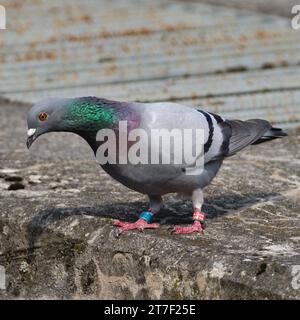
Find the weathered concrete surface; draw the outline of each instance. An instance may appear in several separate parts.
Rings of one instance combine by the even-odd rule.
[[[219,175],[206,190],[206,201],[204,209],[208,215],[208,226],[204,236],[198,235],[180,236],[170,235],[168,227],[174,223],[185,224],[191,222],[191,207],[189,201],[177,200],[172,196],[166,197],[166,207],[156,219],[163,225],[159,230],[129,233],[116,240],[112,220],[116,218],[135,220],[139,212],[147,206],[144,196],[131,191],[114,181],[98,167],[87,145],[79,137],[69,134],[52,134],[39,138],[28,152],[25,146],[26,134],[26,113],[29,107],[3,101],[0,107],[1,140],[0,161],[0,264],[6,268],[6,290],[0,290],[0,298],[190,298],[195,299],[212,298],[249,299],[300,298],[300,216],[300,174],[299,131],[295,130],[287,139],[253,147],[226,161]]]

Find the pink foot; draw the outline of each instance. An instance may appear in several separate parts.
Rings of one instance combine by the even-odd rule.
[[[190,226],[185,227],[175,226],[173,230],[174,233],[177,234],[190,234],[194,232],[199,232],[197,233],[203,232],[203,229],[200,222],[198,221],[194,221],[194,224]]]
[[[154,229],[159,228],[159,224],[154,223],[148,224],[144,219],[140,219],[133,223],[128,223],[120,221],[116,221],[114,222],[114,226],[118,226],[119,228],[118,227],[119,234],[123,233],[125,231],[134,230],[136,229],[142,231],[145,229]]]

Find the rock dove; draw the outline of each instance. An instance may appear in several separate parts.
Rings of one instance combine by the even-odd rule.
[[[29,148],[33,142],[38,137],[48,132],[62,131],[75,133],[82,137],[90,146],[96,156],[98,148],[105,142],[97,140],[97,133],[102,129],[110,129],[121,136],[118,125],[123,121],[127,122],[128,133],[135,129],[142,129],[147,132],[154,129],[202,129],[204,133],[202,150],[204,167],[198,174],[187,174],[188,165],[184,162],[178,164],[174,162],[153,164],[137,163],[101,163],[102,168],[115,179],[132,190],[148,195],[149,199],[149,209],[141,213],[139,219],[133,223],[118,221],[114,223],[118,228],[119,234],[125,231],[136,229],[159,228],[159,224],[151,223],[153,215],[160,211],[163,202],[162,195],[169,193],[176,193],[188,195],[192,198],[194,224],[187,226],[175,226],[173,230],[176,234],[187,234],[195,232],[202,232],[205,227],[205,215],[201,210],[203,203],[203,188],[209,184],[216,175],[220,168],[224,158],[231,156],[249,145],[258,144],[288,135],[280,129],[273,127],[267,120],[253,119],[245,121],[237,120],[229,120],[211,112],[191,108],[180,104],[168,102],[152,103],[134,103],[113,101],[95,97],[66,98],[53,98],[44,100],[34,105],[28,113],[28,132],[27,147]],[[155,149],[155,145],[150,147]]]

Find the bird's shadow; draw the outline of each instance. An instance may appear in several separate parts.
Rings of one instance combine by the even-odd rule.
[[[142,202],[126,203],[121,202],[99,207],[88,207],[46,208],[40,211],[29,223],[27,227],[27,236],[29,248],[33,250],[38,239],[48,227],[56,222],[67,218],[71,216],[92,216],[101,218],[119,219],[128,222],[136,221],[141,210],[147,210],[147,204]],[[215,197],[208,197],[203,207],[203,211],[206,213],[206,217],[208,221],[234,211],[254,204],[271,197],[278,195],[276,192],[263,194],[258,192],[245,195],[232,194]],[[190,201],[178,200],[172,199],[166,202],[164,208],[157,214],[153,217],[153,222],[159,222],[161,225],[188,224],[192,222],[192,210]]]

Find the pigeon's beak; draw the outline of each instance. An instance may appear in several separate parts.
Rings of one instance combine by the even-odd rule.
[[[37,137],[35,133],[36,133],[36,129],[31,128],[31,130],[30,128],[27,132],[27,136],[28,136],[26,144],[28,149],[30,148],[30,147]]]

